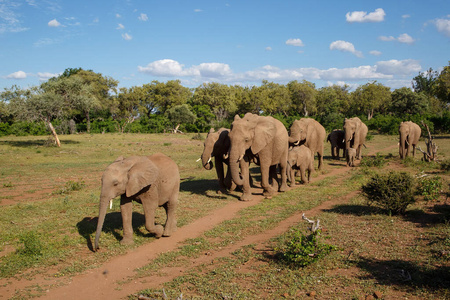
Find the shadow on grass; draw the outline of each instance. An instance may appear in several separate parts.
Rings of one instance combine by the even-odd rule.
[[[448,295],[450,284],[450,266],[446,265],[441,266],[421,265],[411,262],[399,260],[382,260],[363,258],[360,257],[356,263],[358,267],[370,273],[367,277],[361,278],[362,280],[375,278],[375,279],[379,284],[388,285],[406,286],[413,288],[422,288],[434,291],[441,291]]]
[[[444,223],[450,219],[450,205],[446,204],[437,204],[430,208],[428,212],[421,210],[413,210],[407,211],[406,215],[404,216],[405,220],[410,222],[415,223],[422,227],[428,227]]]
[[[122,234],[122,230],[123,230],[121,213],[119,212],[106,213],[105,219],[102,230],[102,234],[111,233],[119,242],[123,238]],[[93,218],[91,217],[85,217],[84,219],[77,223],[77,228],[80,235],[86,239],[87,247],[92,251],[94,251],[93,241],[91,239],[91,235],[96,232],[97,227],[98,217]],[[134,211],[132,217],[132,221],[133,231],[134,235],[144,237],[149,237],[153,236],[151,233],[143,232],[139,229],[145,224],[145,215]]]
[[[55,147],[55,145],[49,145],[48,139],[41,139],[37,140],[17,141],[0,141],[0,145],[5,145],[14,147],[18,147],[25,148],[42,146],[42,147],[46,146],[47,147]],[[71,140],[65,140],[61,141],[61,145],[68,144],[80,144],[80,142]]]
[[[330,209],[326,209],[324,210],[325,212],[336,213],[346,215],[350,215],[361,216],[366,215],[381,214],[385,213],[384,210],[377,207],[361,205],[343,204],[341,205],[337,205]]]

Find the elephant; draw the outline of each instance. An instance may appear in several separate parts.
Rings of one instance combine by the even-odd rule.
[[[350,149],[346,149],[345,152],[347,164],[347,166],[351,166],[350,167],[354,166],[355,159],[356,155],[356,149],[354,148],[348,148]]]
[[[415,155],[415,149],[421,135],[421,129],[416,123],[409,121],[405,121],[407,122],[402,122],[399,126],[399,154],[401,159],[405,159],[408,155],[410,151],[410,147],[412,146],[412,152],[413,158]]]
[[[330,142],[331,146],[331,154],[333,159],[339,159],[340,155],[340,153],[339,155],[340,149],[345,150],[345,145],[344,138],[345,140],[344,131],[339,129],[335,129],[327,136],[327,141]],[[344,150],[343,153],[344,155]]]
[[[257,158],[259,162],[261,173],[261,184],[265,198],[271,198],[275,192],[275,184],[278,185],[276,171],[278,165],[281,170],[281,184],[278,191],[283,192],[287,190],[287,176],[286,172],[288,153],[288,134],[284,125],[278,120],[269,116],[259,116],[248,112],[242,119],[239,115],[235,116],[229,135],[231,144],[229,155],[232,178],[235,183],[243,186],[243,193],[240,199],[245,201],[251,200],[252,197],[249,184],[244,179],[249,176],[249,156],[245,153],[249,153]],[[273,186],[269,184],[271,179]],[[240,167],[241,175],[239,172]]]
[[[295,171],[300,170],[301,180],[304,183],[309,183],[311,174],[314,170],[314,164],[313,166],[314,159],[314,155],[312,151],[308,147],[301,145],[302,146],[294,147],[288,151],[288,164],[287,171],[288,179],[291,183],[291,187],[296,185],[295,178]],[[306,171],[308,171],[308,175],[306,178]]]
[[[95,240],[94,252],[99,248],[98,244],[106,214],[108,203],[117,196],[121,196],[120,204],[123,226],[123,238],[120,244],[133,244],[132,213],[132,202],[133,200],[143,205],[145,217],[145,226],[147,230],[158,238],[162,236],[169,236],[177,229],[176,224],[176,218],[175,214],[180,186],[180,178],[178,166],[172,159],[161,153],[157,153],[149,156],[132,156],[127,158],[121,157],[118,158],[106,168],[103,174],[99,208],[99,214]],[[167,216],[165,227],[155,224],[155,211],[160,205],[164,207]]]
[[[229,132],[230,130],[226,128],[221,128],[217,131],[211,128],[205,140],[204,145],[204,149],[201,158],[203,167],[207,170],[209,170],[214,166],[211,160],[213,156],[215,160],[215,167],[218,179],[219,187],[219,191],[224,193],[227,190],[232,191],[236,188],[236,184],[232,181],[230,169],[231,168],[227,167],[227,171],[224,177],[224,165],[229,165],[228,153],[230,145]]]
[[[345,118],[344,123],[345,149],[354,148],[356,149],[356,159],[361,159],[361,149],[365,142],[366,137],[368,132],[368,128],[357,116],[352,118]]]
[[[321,124],[315,120],[311,118],[303,118],[299,120],[295,120],[290,128],[289,141],[290,144],[294,144],[296,146],[302,144],[309,148],[313,153],[317,152],[319,161],[318,167],[319,171],[323,165],[323,156],[324,142],[326,134],[325,128]]]

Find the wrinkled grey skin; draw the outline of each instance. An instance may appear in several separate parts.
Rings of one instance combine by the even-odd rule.
[[[158,153],[150,156],[134,156],[126,158],[120,157],[106,168],[102,177],[102,185],[100,198],[98,223],[96,233],[94,251],[100,248],[98,244],[109,202],[117,196],[121,196],[121,211],[123,226],[123,235],[122,244],[129,244],[133,243],[132,213],[132,202],[133,200],[143,205],[145,217],[145,226],[148,231],[157,237],[166,236],[170,236],[176,229],[176,218],[175,213],[177,204],[180,185],[180,177],[178,167],[175,162],[164,154]],[[167,216],[165,227],[155,224],[155,211],[159,206],[164,206]]]
[[[417,145],[421,135],[421,129],[416,123],[409,121],[405,121],[407,122],[402,122],[399,126],[399,154],[401,159],[405,159],[409,154],[412,145],[412,152],[413,158],[415,155],[415,149]]]
[[[350,148],[356,148],[356,159],[361,159],[361,149],[365,142],[366,137],[368,132],[368,127],[357,117],[353,117],[355,118],[344,119],[344,126],[345,146],[346,150]]]
[[[346,149],[345,152],[347,164],[347,166],[351,167],[354,166],[354,163],[356,159],[356,149],[354,148],[348,148],[350,149]]]
[[[231,143],[229,159],[232,178],[235,183],[243,186],[243,194],[240,199],[244,201],[251,200],[252,195],[249,186],[244,185],[244,178],[248,178],[249,174],[248,166],[250,162],[242,163],[243,160],[249,160],[247,153],[251,150],[251,155],[256,156],[259,162],[261,171],[261,185],[264,190],[264,196],[269,199],[274,195],[277,182],[276,168],[279,164],[281,172],[281,184],[278,191],[285,192],[288,188],[286,181],[287,177],[286,170],[287,166],[288,144],[288,134],[286,129],[282,123],[272,117],[259,116],[248,112],[242,119],[236,114],[229,135]],[[269,182],[272,178],[272,184]]]
[[[290,128],[289,139],[289,143],[295,146],[304,145],[310,149],[313,153],[317,153],[319,162],[318,165],[318,170],[322,169],[323,163],[323,155],[324,143],[326,135],[325,129],[320,123],[313,119],[309,118],[303,118],[299,120],[295,120]]]
[[[340,149],[344,150],[343,153],[343,158],[345,154],[345,138],[344,131],[339,129],[335,129],[328,135],[327,140],[327,142],[330,142],[331,146],[331,154],[333,159],[339,159],[340,155]]]
[[[225,193],[227,190],[232,191],[236,188],[236,184],[232,181],[231,176],[231,172],[229,167],[227,167],[227,171],[225,176],[224,169],[225,171],[225,165],[229,166],[228,152],[230,147],[229,130],[225,128],[221,128],[216,132],[212,127],[204,142],[204,149],[201,156],[202,166],[207,170],[213,169],[214,165],[211,160],[214,156],[215,163],[215,167],[219,185],[219,192]]]
[[[314,167],[313,163],[314,161],[314,157],[313,153],[310,149],[303,145],[295,147],[289,150],[288,157],[288,164],[287,171],[288,179],[291,183],[291,187],[296,185],[295,176],[296,170],[300,170],[301,180],[304,183],[309,183],[310,179],[311,173],[314,172]],[[308,176],[306,176],[306,171],[308,171]]]

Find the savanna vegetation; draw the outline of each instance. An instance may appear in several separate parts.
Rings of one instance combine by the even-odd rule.
[[[429,126],[432,133],[444,133],[450,131],[450,64],[440,72],[430,70],[420,73],[411,80],[411,88],[405,87],[393,90],[375,81],[359,86],[353,92],[348,85],[340,86],[336,85],[318,88],[310,81],[292,81],[286,84],[280,84],[264,80],[260,86],[231,86],[213,82],[204,84],[192,89],[182,86],[179,80],[170,80],[166,82],[153,81],[139,86],[118,88],[119,82],[112,78],[93,71],[79,68],[68,68],[60,76],[52,78],[38,86],[27,88],[13,86],[0,93],[0,135],[45,135],[50,130],[57,144],[59,134],[120,132],[137,133],[159,133],[171,131],[194,132],[206,132],[212,127],[229,127],[235,115],[250,112],[263,115],[270,115],[279,119],[289,128],[293,121],[301,117],[311,117],[316,119],[329,131],[335,128],[341,128],[344,118],[358,116],[368,125],[369,129],[382,133],[395,134],[401,121],[410,120],[418,124],[424,121]]]
[[[368,141],[360,167],[346,168],[344,160],[331,160],[329,143],[325,150],[324,169],[313,174],[311,183],[277,195],[269,200],[255,200],[232,217],[208,230],[200,231],[197,237],[184,240],[178,247],[160,254],[134,271],[133,276],[117,284],[112,290],[129,292],[129,299],[163,299],[164,292],[170,300],[183,295],[183,299],[238,299],[242,298],[295,299],[312,295],[326,299],[340,298],[362,299],[375,293],[385,298],[442,299],[450,297],[450,209],[448,201],[450,177],[448,170],[450,139],[447,134],[434,137],[440,148],[440,161],[426,162],[420,160],[420,155],[401,161],[398,157],[397,136],[379,135],[372,132],[372,139]],[[101,173],[117,156],[144,155],[157,152],[166,153],[178,163],[182,179],[178,213],[179,231],[190,226],[198,219],[234,204],[245,204],[238,200],[241,193],[217,194],[216,172],[204,170],[197,160],[203,149],[204,134],[134,134],[109,133],[95,134],[61,135],[61,149],[40,136],[0,137],[0,294],[15,299],[26,299],[45,294],[70,281],[72,277],[98,267],[114,258],[157,241],[146,233],[141,205],[134,205],[134,246],[120,246],[122,234],[119,199],[115,199],[106,219],[101,240],[101,252],[91,252],[97,220]],[[414,198],[402,213],[394,215],[389,209],[365,198],[359,191],[379,174],[385,174],[386,170],[408,173],[414,180]],[[320,233],[311,236],[310,225],[300,217],[303,211],[309,219],[320,220]],[[283,230],[277,229],[291,218],[295,218],[292,227]],[[260,179],[258,167],[251,170],[257,186]],[[134,282],[143,282],[144,290],[132,290]],[[156,222],[163,223],[164,212],[161,208]],[[429,195],[435,185],[439,185],[437,194]],[[164,284],[151,286],[162,279]]]

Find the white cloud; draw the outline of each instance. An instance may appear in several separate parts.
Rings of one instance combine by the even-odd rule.
[[[436,19],[434,22],[435,25],[438,31],[438,32],[442,33],[448,37],[450,37],[450,15],[448,19]]]
[[[119,23],[117,28],[115,29],[121,30],[125,29],[125,26],[123,24]]]
[[[194,12],[199,13],[199,12],[203,12],[203,10],[201,9],[194,9]]]
[[[399,36],[397,40],[401,43],[411,44],[415,42],[415,41],[412,37],[405,33]]]
[[[45,81],[53,77],[56,77],[60,75],[62,73],[56,73],[42,72],[38,72],[37,75],[38,76],[40,81]]]
[[[150,63],[145,67],[138,66],[138,70],[141,72],[146,73],[151,75],[168,77],[177,76],[185,76],[183,73],[183,67],[185,66],[176,61],[169,59],[164,59],[156,61]]]
[[[190,76],[206,78],[223,78],[228,76],[232,76],[232,72],[228,64],[218,63],[202,63],[196,66],[193,66],[189,68],[183,68],[185,66],[176,61],[171,59],[164,59],[149,63],[146,67],[138,66],[138,70],[141,72],[156,76],[171,77],[181,76],[180,77]]]
[[[377,50],[373,50],[369,52],[370,54],[375,56],[379,56],[383,53]]]
[[[383,9],[379,8],[374,11],[375,12],[368,13],[364,11],[360,11],[348,12],[346,15],[346,21],[350,23],[357,22],[361,23],[364,22],[379,22],[384,21],[385,13]]]
[[[403,17],[401,18],[406,19],[412,17],[408,14],[406,14],[401,16]]]
[[[115,16],[117,17],[115,18],[121,18],[121,15],[117,13]]]
[[[363,57],[362,52],[355,49],[354,45],[352,43],[345,41],[339,40],[331,43],[329,47],[331,51],[332,50],[337,50],[345,52],[349,52],[357,56],[358,57]]]
[[[202,77],[211,78],[216,78],[225,77],[232,74],[231,70],[228,64],[218,63],[201,63],[200,65],[192,67],[192,70],[195,74],[197,70],[198,71],[200,76]]]
[[[303,47],[304,45],[304,44],[301,39],[297,39],[299,38],[295,39],[289,39],[285,42],[287,46],[288,45],[300,47]]]
[[[377,62],[376,67],[376,71],[384,74],[395,75],[410,75],[418,72],[422,69],[419,61],[411,59],[401,60],[401,61],[397,60],[381,61]]]
[[[48,24],[49,27],[57,27],[61,26],[61,23],[59,22],[55,19],[54,19],[48,22]]]
[[[264,49],[267,51],[272,51],[272,48],[269,46]]]
[[[25,79],[27,78],[27,74],[23,71],[18,71],[13,73],[12,73],[6,76],[6,78],[11,79]]]
[[[148,18],[147,14],[141,13],[139,17],[137,18],[141,21],[147,21],[148,19]]]
[[[384,41],[388,41],[386,42],[393,41],[397,41],[401,43],[411,44],[415,42],[415,39],[405,33],[402,34],[398,36],[400,37],[396,38],[392,36],[381,36],[380,35],[379,40]]]
[[[127,33],[123,33],[125,34],[122,34],[122,38],[126,40],[131,40],[132,38],[132,36]]]

